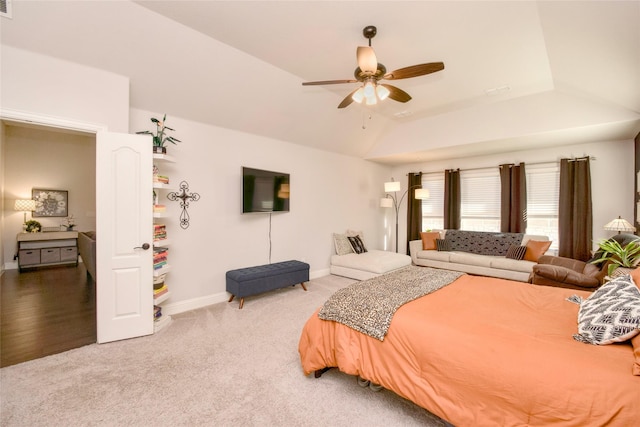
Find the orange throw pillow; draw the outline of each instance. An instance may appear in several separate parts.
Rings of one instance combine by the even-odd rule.
[[[440,233],[438,232],[421,232],[420,235],[421,235],[423,250],[436,250],[437,248],[436,243],[436,239],[440,239]]]
[[[541,241],[529,240],[526,244],[527,249],[525,253],[524,260],[532,261],[537,262],[540,257],[548,250],[551,245],[552,241]]]
[[[640,335],[636,335],[636,336],[632,338],[631,342],[633,347],[634,353],[634,364],[632,370],[633,375],[640,376]]]

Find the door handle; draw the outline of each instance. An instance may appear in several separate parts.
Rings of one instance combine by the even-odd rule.
[[[138,247],[134,247],[134,249],[140,249],[147,250],[151,247],[150,246],[148,243],[144,243],[143,245]]]

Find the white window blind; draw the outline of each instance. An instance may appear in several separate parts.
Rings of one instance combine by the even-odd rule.
[[[465,171],[460,171],[461,189],[461,229],[465,230],[480,231],[500,231],[500,184],[499,169],[497,167],[484,169]]]
[[[422,230],[424,231],[434,229],[443,229],[444,201],[444,172],[438,173],[422,174],[422,187],[429,190],[430,194],[429,198],[422,200]]]
[[[548,163],[546,164],[541,164],[526,166],[527,184],[527,209],[528,213],[527,234],[544,235],[548,236],[553,242],[551,246],[552,249],[557,249],[558,245],[558,218],[559,196],[559,163]]]

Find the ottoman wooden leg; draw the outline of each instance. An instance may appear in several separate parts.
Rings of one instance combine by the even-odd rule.
[[[300,284],[304,291],[307,291],[307,289],[304,282],[301,282]]]
[[[228,302],[232,302],[233,298],[234,300],[235,295],[231,295],[230,300],[229,298]]]
[[[244,301],[244,297],[241,297],[239,307],[239,309],[242,309],[243,307]]]

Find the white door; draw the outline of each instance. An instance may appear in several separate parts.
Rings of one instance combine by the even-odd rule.
[[[97,326],[97,342],[102,343],[146,335],[153,333],[152,228],[152,154],[150,137],[141,135],[120,134],[99,131],[96,140],[96,242],[97,278],[96,282]]]

